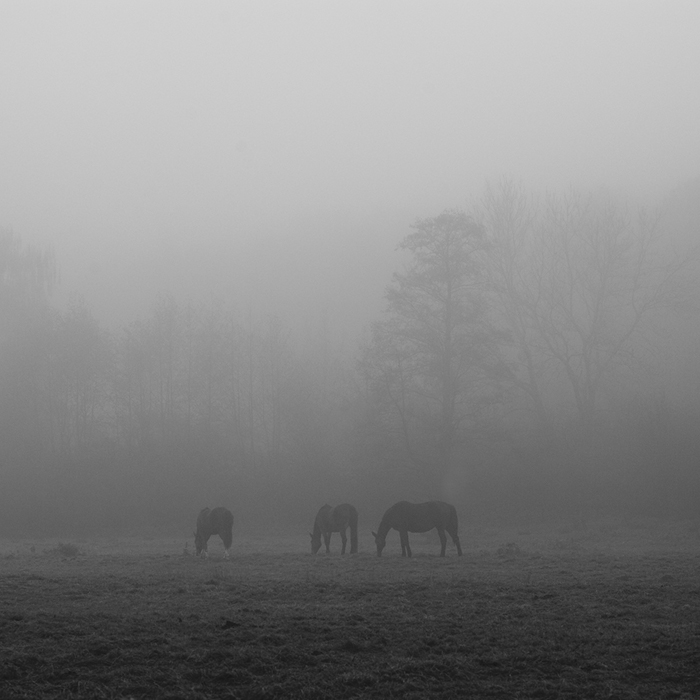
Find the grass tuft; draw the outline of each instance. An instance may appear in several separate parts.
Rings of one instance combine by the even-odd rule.
[[[70,543],[65,543],[59,542],[54,552],[62,557],[69,558],[74,558],[82,554],[76,544]]]

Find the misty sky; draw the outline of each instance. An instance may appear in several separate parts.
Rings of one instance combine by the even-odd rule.
[[[534,189],[602,186],[652,199],[700,173],[700,2],[610,2],[437,2],[77,2],[45,3],[4,0],[0,5],[0,227],[10,227],[26,242],[55,248],[61,270],[61,296],[79,293],[106,323],[124,323],[147,311],[156,294],[170,289],[184,296],[226,295],[242,308],[312,315],[322,308],[356,328],[379,300],[390,275],[392,251],[412,220],[468,203],[488,180],[507,173]]]

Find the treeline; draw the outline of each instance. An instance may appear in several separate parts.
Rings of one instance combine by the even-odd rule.
[[[398,482],[415,484],[414,493],[440,495],[467,503],[469,513],[585,519],[614,512],[693,516],[700,491],[700,443],[695,426],[700,415],[700,399],[696,355],[698,336],[698,251],[684,244],[676,223],[683,220],[691,243],[700,219],[696,210],[697,183],[658,214],[631,209],[605,192],[590,194],[572,192],[536,197],[507,179],[488,187],[470,212],[455,210],[417,222],[400,246],[409,255],[405,271],[396,275],[387,291],[388,313],[374,325],[371,342],[362,354],[360,370],[370,385],[376,444],[383,448],[382,465],[392,464]],[[682,356],[689,362],[682,372],[676,365]],[[685,385],[678,392],[671,381]]]
[[[58,312],[49,302],[56,276],[53,256],[26,246],[10,230],[0,234],[0,527],[3,531],[183,524],[203,505],[227,504],[246,522],[307,524],[321,503],[350,500],[372,519],[395,500],[441,498],[456,503],[464,517],[510,519],[583,518],[620,513],[688,517],[695,514],[700,485],[698,366],[692,361],[698,316],[697,260],[693,252],[669,247],[669,222],[686,221],[688,196],[675,203],[675,219],[630,210],[608,195],[558,194],[539,199],[506,179],[489,188],[469,212],[454,209],[416,223],[400,245],[405,264],[386,289],[387,313],[373,324],[368,340],[355,351],[336,347],[323,317],[315,330],[300,337],[279,318],[260,319],[223,301],[191,306],[164,295],[147,314],[119,332],[108,332],[81,300]],[[668,350],[689,360],[681,394]]]
[[[298,500],[325,498],[329,483],[351,479],[338,455],[346,425],[347,403],[354,379],[333,353],[322,324],[300,352],[281,320],[272,317],[258,324],[217,302],[199,306],[181,306],[170,296],[157,300],[149,315],[114,334],[104,330],[83,302],[75,302],[63,313],[49,307],[45,286],[33,290],[21,304],[7,306],[14,328],[3,340],[3,395],[0,413],[3,482],[1,520],[6,528],[19,521],[77,527],[149,522],[158,523],[177,522],[202,504],[221,502],[246,511],[255,520],[257,506],[275,522],[295,516]],[[42,280],[38,258],[26,257],[26,279]],[[4,236],[19,250],[19,241],[9,233]]]

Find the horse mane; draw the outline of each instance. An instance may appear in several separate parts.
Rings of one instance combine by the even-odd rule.
[[[391,521],[393,516],[394,506],[392,506],[385,512],[380,522],[376,535],[381,538],[385,540],[387,534],[392,527],[393,526]]]
[[[313,535],[314,539],[320,539],[322,535],[322,518],[323,514],[328,512],[329,514],[332,509],[329,504],[324,504],[319,510],[315,518],[314,522],[313,531]]]

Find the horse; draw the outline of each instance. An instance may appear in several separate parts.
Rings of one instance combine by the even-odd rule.
[[[232,513],[227,509],[223,507],[217,507],[212,510],[205,508],[199,513],[197,520],[197,528],[194,534],[195,542],[196,555],[208,556],[207,545],[210,536],[218,534],[221,538],[225,548],[224,558],[229,557],[232,540],[232,530],[234,519]]]
[[[389,508],[385,513],[380,523],[377,533],[372,532],[377,546],[377,555],[380,557],[386,543],[386,536],[389,530],[393,528],[399,531],[402,550],[402,556],[412,557],[408,536],[409,532],[423,533],[436,528],[441,542],[441,557],[445,557],[446,543],[445,532],[449,533],[457,549],[458,555],[463,555],[458,535],[458,519],[455,506],[439,501],[433,501],[422,503],[410,503],[406,501],[400,501]]]
[[[313,533],[310,533],[312,554],[316,554],[321,546],[321,537],[323,536],[327,553],[330,552],[330,541],[332,532],[339,532],[342,540],[342,549],[341,554],[345,554],[347,541],[346,530],[349,526],[351,537],[351,554],[357,553],[358,547],[357,527],[358,521],[358,512],[352,505],[345,503],[333,508],[327,504],[320,508],[315,519]]]

